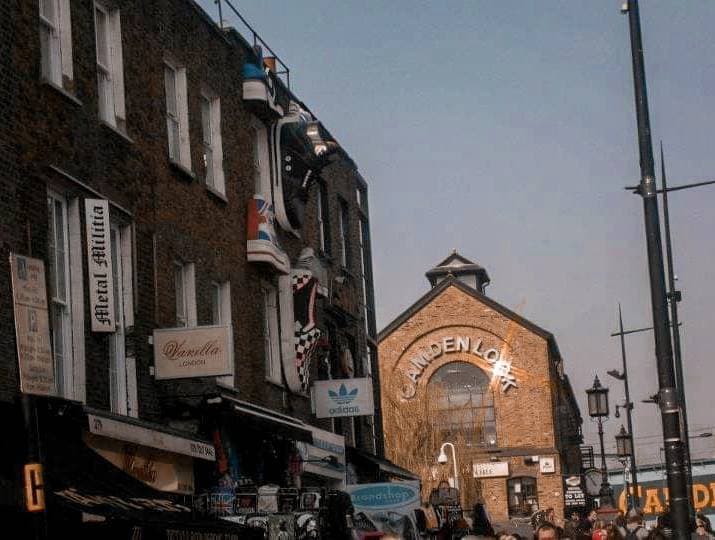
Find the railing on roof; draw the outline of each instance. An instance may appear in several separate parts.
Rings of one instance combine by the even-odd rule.
[[[250,33],[254,47],[259,46],[270,53],[270,58],[274,58],[279,67],[275,72],[276,75],[282,76],[287,87],[290,89],[290,69],[261,37],[232,4],[230,0],[213,0],[218,7],[218,24],[220,28],[224,28],[225,19],[223,17],[223,6],[226,5],[241,22]]]

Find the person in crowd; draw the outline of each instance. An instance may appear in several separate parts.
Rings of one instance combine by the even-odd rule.
[[[544,522],[540,525],[539,525],[534,534],[534,540],[560,540],[561,536],[559,530],[556,526],[548,522]]]
[[[695,530],[692,532],[691,537],[692,540],[711,540],[715,539],[715,535],[711,534],[713,533],[708,530],[708,525],[706,521],[696,515],[695,522]]]
[[[596,519],[593,523],[591,536],[592,540],[607,540],[608,536],[608,532],[607,532],[605,524],[602,520]]]
[[[696,511],[696,518],[701,519],[704,523],[707,531],[711,533],[713,533],[710,520],[702,511],[698,511],[697,513]]]
[[[570,516],[570,519],[567,520],[564,525],[564,538],[568,538],[573,540],[577,540],[580,535],[580,531],[581,519],[579,513],[575,511],[573,511]]]
[[[626,518],[625,532],[623,535],[626,540],[645,540],[649,534],[649,530],[644,526],[642,513],[635,509],[630,509]]]
[[[483,499],[478,499],[473,508],[471,532],[475,535],[480,536],[485,536],[494,537],[495,533],[490,521]]]
[[[581,523],[580,529],[585,532],[588,533],[592,532],[594,525],[597,520],[598,516],[597,512],[595,510],[591,510],[586,516],[585,518]]]

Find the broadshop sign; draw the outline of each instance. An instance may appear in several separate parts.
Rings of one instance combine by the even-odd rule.
[[[368,378],[353,378],[349,379],[338,379],[323,381],[315,381],[313,389],[313,394],[316,416],[320,418],[327,418],[370,415],[374,415],[374,406],[372,380]]]
[[[227,324],[216,326],[204,326],[185,328],[155,329],[153,335],[155,366],[155,379],[170,379],[223,376],[232,374],[231,359],[231,329]]]

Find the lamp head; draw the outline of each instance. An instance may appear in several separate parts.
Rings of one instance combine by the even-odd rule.
[[[443,448],[440,452],[440,453],[437,460],[439,464],[445,464],[448,462],[448,458],[445,452],[444,453],[444,449]]]

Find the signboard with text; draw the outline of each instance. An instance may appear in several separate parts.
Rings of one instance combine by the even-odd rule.
[[[52,395],[56,393],[56,382],[50,336],[44,263],[40,260],[11,253],[10,261],[15,323],[15,327],[21,392],[40,395]]]
[[[481,463],[473,463],[473,474],[474,478],[484,478],[507,477],[509,476],[509,462],[485,462]]]
[[[579,475],[575,475],[564,478],[564,506],[567,508],[584,508],[586,505],[586,495],[582,487],[582,477]]]
[[[88,282],[91,328],[92,332],[115,332],[115,312],[111,242],[111,236],[109,216],[109,207],[107,199],[85,199],[85,212],[87,247]]]
[[[155,329],[153,335],[155,366],[155,379],[170,379],[223,376],[232,374],[231,359],[231,329],[226,325],[162,329]]]
[[[337,379],[321,381],[315,381],[313,389],[313,396],[317,418],[328,418],[369,415],[374,415],[374,406],[372,380],[368,378],[353,378],[349,379]]]
[[[355,512],[355,526],[358,530],[375,531],[397,535],[401,538],[417,538],[418,534],[414,511],[420,507],[420,489],[419,482],[392,482],[390,483],[375,483],[348,485],[345,490],[350,496]]]

